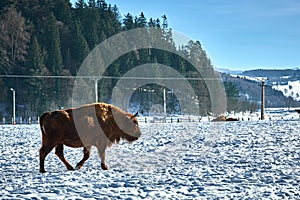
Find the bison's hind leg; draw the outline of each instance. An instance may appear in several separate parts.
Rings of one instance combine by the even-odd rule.
[[[55,153],[59,158],[65,165],[68,170],[74,170],[74,169],[65,158],[63,152],[63,144],[60,144],[56,147],[55,152]]]
[[[84,155],[82,160],[76,165],[75,169],[77,170],[81,168],[84,164],[86,160],[88,160],[90,156],[91,146],[86,146],[88,147],[84,147],[83,151]]]
[[[45,164],[45,160],[46,156],[50,153],[55,146],[55,143],[50,140],[46,140],[45,136],[43,134],[43,140],[42,147],[41,147],[39,152],[40,154],[40,171],[41,173],[45,173],[46,171],[44,166]]]
[[[51,144],[47,145],[43,144],[39,151],[40,167],[39,171],[42,173],[45,173],[46,172],[44,166],[44,162],[46,157],[51,151],[54,147],[54,145],[49,145]]]

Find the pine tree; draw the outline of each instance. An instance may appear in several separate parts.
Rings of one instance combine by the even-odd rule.
[[[99,44],[98,30],[100,29],[99,27],[100,21],[100,17],[99,13],[96,8],[89,8],[89,10],[85,20],[82,24],[85,37],[86,40],[89,46],[89,49],[92,50],[95,46]],[[93,19],[92,21],[89,19]]]
[[[31,41],[28,52],[29,52],[27,56],[27,69],[25,72],[25,74],[33,76],[37,76],[42,75],[46,71],[44,61],[44,56],[40,46],[36,37],[34,35]],[[30,78],[28,81],[28,96],[30,104],[31,112],[36,113],[41,113],[45,107],[45,102],[41,101],[43,97],[45,94],[43,88],[43,80],[40,78]]]
[[[123,20],[124,28],[124,30],[129,30],[134,28],[135,27],[134,22],[133,16],[129,13],[128,13]]]
[[[240,111],[240,109],[238,103],[239,91],[236,85],[232,82],[224,82],[224,85],[227,98],[227,111]]]
[[[86,7],[87,7],[87,6],[84,0],[78,0],[75,4],[75,8],[78,9],[82,9]]]
[[[60,42],[60,36],[57,21],[53,13],[51,12],[49,16],[48,16],[46,20],[47,24],[45,28],[46,32],[43,39],[47,39],[47,43],[43,45],[45,45],[47,54],[46,53],[45,62],[46,66],[50,73],[52,75],[56,76],[61,74],[63,70],[62,62],[62,58]],[[61,105],[61,101],[63,101],[62,92],[65,88],[64,87],[61,83],[59,79],[50,79],[52,80],[47,80],[47,86],[48,86],[47,90],[50,91],[48,95],[47,93],[48,98],[52,104],[50,109],[59,109]]]
[[[104,28],[106,31],[106,36],[109,37],[118,33],[121,31],[120,15],[119,14],[118,8],[115,6],[112,7],[109,3],[107,10],[100,10],[101,16],[104,20],[103,25],[105,26],[101,28]]]
[[[56,19],[53,13],[51,13],[47,21],[48,23],[46,29],[47,33],[46,34],[47,39],[48,37],[48,42],[46,45],[47,54],[46,65],[52,75],[59,75],[61,72],[63,67],[62,66],[62,59],[60,45],[60,37]]]
[[[81,29],[81,25],[79,21],[80,20],[76,20],[74,25],[73,28],[74,30],[72,31],[73,35],[72,40],[72,48],[71,55],[72,61],[73,61],[71,66],[70,67],[71,74],[76,75],[79,68],[81,64],[89,53],[89,48],[87,43],[84,37],[83,36]]]
[[[164,15],[162,17],[163,20],[162,27],[163,34],[165,41],[168,41],[166,42],[174,46],[175,45],[173,40],[172,33],[172,29],[168,28],[168,22],[167,17],[168,16]]]
[[[27,63],[26,63],[29,68],[28,72],[24,72],[27,74],[28,73],[32,75],[41,75],[45,67],[44,60],[44,56],[40,46],[36,37],[34,35],[33,38],[31,41],[28,51],[27,59]]]
[[[52,2],[54,3],[53,7],[53,13],[58,21],[62,22],[67,25],[72,23],[72,13],[71,2],[70,4],[69,0],[56,0]]]
[[[83,35],[85,39],[88,44],[90,50],[92,50],[95,46],[99,44],[100,40],[99,38],[99,34],[101,23],[101,19],[97,6],[96,2],[93,0],[89,0],[88,5],[82,6],[76,8],[76,14],[80,21],[82,30],[81,30]],[[82,3],[79,4],[82,5]]]
[[[91,8],[96,8],[96,1],[94,0],[89,0],[88,3],[88,7]]]
[[[152,19],[154,18],[150,18],[148,23],[148,27],[152,28],[155,27],[156,27],[156,22]]]
[[[146,17],[145,17],[143,12],[140,13],[142,14],[138,15],[140,16],[135,18],[135,23],[136,25],[134,26],[138,27],[142,27],[142,28],[147,26],[147,21]]]
[[[106,2],[104,1],[106,0],[97,0],[96,3],[96,7],[100,10],[98,11],[102,11],[107,10],[107,6],[108,7]]]

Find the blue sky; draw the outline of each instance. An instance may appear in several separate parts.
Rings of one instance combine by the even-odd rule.
[[[194,40],[199,40],[206,51],[214,66],[218,68],[239,69],[279,69],[300,67],[300,0],[180,0],[154,0],[148,1],[132,0],[128,1],[122,0],[106,0],[107,3],[116,4],[119,9],[122,16],[128,13],[137,16],[143,11],[147,19],[151,18],[160,18],[164,13],[168,18],[169,26],[175,31],[181,33]]]

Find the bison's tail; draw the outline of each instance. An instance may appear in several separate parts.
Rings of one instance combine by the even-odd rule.
[[[51,113],[49,112],[45,112],[47,113],[42,114],[40,117],[39,121],[40,127],[42,134],[42,143],[44,143],[46,135],[46,133],[44,125],[45,120],[49,117],[50,117]]]

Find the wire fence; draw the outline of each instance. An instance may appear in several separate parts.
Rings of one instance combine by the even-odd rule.
[[[215,118],[216,120],[217,116],[183,116],[177,115],[179,116],[170,116],[166,117],[162,116],[142,116],[138,117],[138,121],[141,123],[191,123],[212,122]],[[300,114],[296,112],[291,111],[290,113],[277,113],[279,114],[269,113],[265,114],[265,118],[266,119],[262,120],[261,119],[258,113],[254,113],[250,115],[247,115],[243,116],[242,114],[236,115],[231,115],[226,117],[228,118],[235,119],[240,122],[246,121],[274,121],[281,120],[285,121],[294,120],[300,120]],[[1,123],[1,125],[13,125],[11,124],[20,125],[25,125],[38,124],[39,122],[39,117],[16,117],[15,122],[14,124],[13,122],[13,118],[7,118],[3,117]]]
[[[193,123],[210,122],[214,122],[212,121],[218,117],[216,116],[207,116],[203,117],[199,116],[177,116],[173,117],[166,117],[168,118],[160,117],[139,117],[139,122],[146,123]],[[228,121],[234,122],[235,121],[241,122],[245,121],[276,121],[281,120],[285,121],[294,120],[300,120],[300,115],[298,114],[287,115],[289,116],[280,115],[282,116],[276,115],[266,115],[264,120],[261,120],[260,116],[254,115],[256,116],[241,116],[237,117],[231,116],[226,119],[230,118],[232,119]]]
[[[14,125],[18,124],[21,125],[25,125],[38,124],[39,122],[39,117],[16,117],[15,121],[13,118],[11,118],[3,117],[1,123],[3,125]]]

